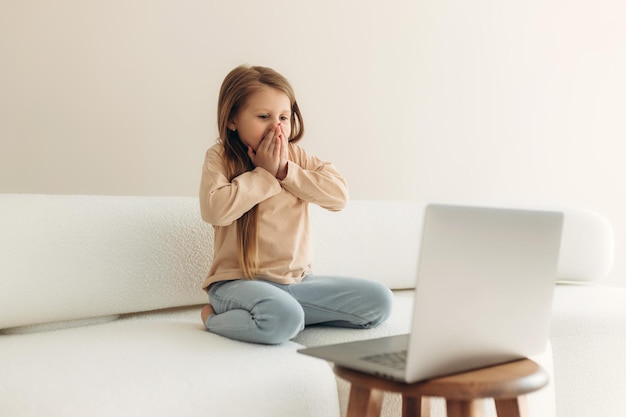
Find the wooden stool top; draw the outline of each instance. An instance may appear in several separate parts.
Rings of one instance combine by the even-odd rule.
[[[372,375],[366,374],[338,366],[333,367],[336,375],[348,381],[354,386],[384,391],[396,392],[408,397],[443,397],[450,400],[469,400],[481,398],[491,398],[498,399],[515,398],[540,389],[548,384],[549,378],[546,372],[536,363],[528,358],[470,371],[411,384],[396,382]]]

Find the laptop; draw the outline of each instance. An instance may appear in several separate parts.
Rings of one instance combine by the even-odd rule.
[[[351,369],[409,383],[516,360],[543,352],[547,345],[553,293],[556,281],[563,217],[560,212],[430,204],[425,207],[420,248],[416,258],[418,265],[410,334],[300,349],[300,353],[320,358]]]

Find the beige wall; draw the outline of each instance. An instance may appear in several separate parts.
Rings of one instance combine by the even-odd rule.
[[[626,280],[626,215],[624,147],[626,136],[626,4],[621,0],[531,0],[527,1],[403,0],[382,1],[368,0],[270,1],[133,0],[0,0],[0,192],[79,193],[157,195],[196,195],[204,150],[216,140],[215,105],[218,87],[226,72],[242,62],[272,66],[291,79],[303,109],[308,133],[301,144],[324,159],[333,160],[349,181],[353,198],[427,200],[459,202],[514,201],[581,205],[604,213],[613,222],[617,233],[617,256],[613,278]]]

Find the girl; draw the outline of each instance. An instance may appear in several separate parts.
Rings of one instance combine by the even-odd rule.
[[[308,204],[313,203],[332,211],[342,210],[348,198],[346,183],[334,166],[308,154],[296,144],[303,136],[303,119],[291,86],[280,74],[269,68],[240,66],[227,75],[221,87],[218,103],[219,142],[207,151],[203,167],[200,191],[201,217],[215,228],[214,258],[203,288],[208,291],[210,303],[202,309],[201,316],[206,328],[211,332],[237,340],[266,344],[278,344],[293,338],[307,325],[320,324],[353,328],[367,328],[376,326],[388,318],[392,302],[391,290],[381,284],[363,279],[316,276],[312,274],[308,216]]]

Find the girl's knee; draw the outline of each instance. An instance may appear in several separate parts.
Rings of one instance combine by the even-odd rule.
[[[394,299],[393,292],[385,285],[378,283],[373,283],[374,288],[371,290],[370,297],[372,304],[372,318],[369,324],[371,327],[375,327],[383,323],[390,317],[393,307]]]
[[[304,329],[305,320],[304,311],[298,302],[294,299],[290,297],[288,298],[266,300],[258,304],[252,311],[253,319],[260,332],[260,338],[259,343],[270,344],[279,344],[287,341],[291,339]]]

